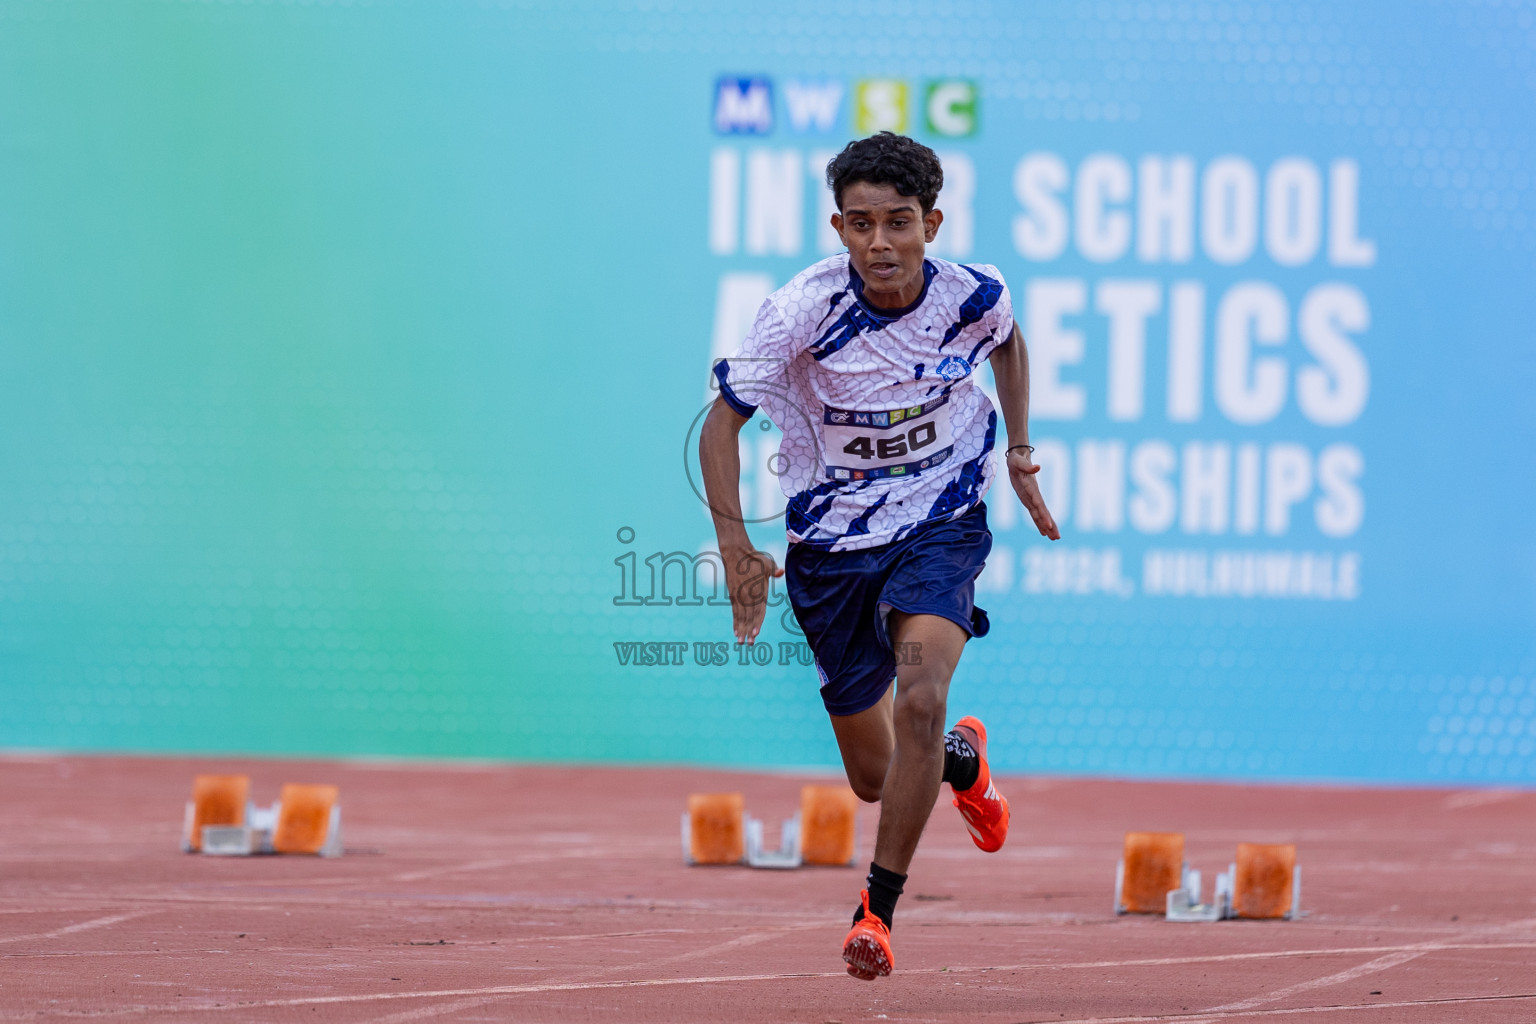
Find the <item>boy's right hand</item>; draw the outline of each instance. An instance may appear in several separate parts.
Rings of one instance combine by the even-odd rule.
[[[785,571],[776,565],[773,556],[769,553],[746,546],[722,549],[721,553],[726,575],[726,582],[733,613],[733,633],[737,643],[753,643],[760,631],[765,617],[767,601],[771,588],[771,579],[783,577]]]

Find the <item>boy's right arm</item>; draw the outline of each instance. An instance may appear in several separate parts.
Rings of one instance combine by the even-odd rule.
[[[733,613],[733,633],[737,642],[753,643],[763,624],[771,578],[783,576],[783,570],[775,565],[772,555],[754,548],[745,529],[739,495],[740,472],[738,434],[750,418],[741,416],[722,398],[717,398],[706,417],[700,436],[699,454],[704,485],[714,523]]]

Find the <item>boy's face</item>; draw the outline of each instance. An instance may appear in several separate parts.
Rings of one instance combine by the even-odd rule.
[[[914,302],[922,292],[925,244],[933,241],[943,215],[937,208],[924,215],[917,197],[901,195],[893,186],[856,182],[844,188],[842,210],[832,215],[831,223],[848,249],[853,267],[863,281],[866,297],[878,308],[900,308]]]

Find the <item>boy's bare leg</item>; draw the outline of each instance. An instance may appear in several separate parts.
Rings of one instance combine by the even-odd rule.
[[[949,682],[969,633],[941,616],[892,613],[888,620],[890,637],[904,651],[917,651],[917,658],[903,658],[898,667],[894,699],[890,703],[890,760],[880,791],[881,807],[874,858],[853,926],[844,942],[843,956],[850,974],[868,981],[891,973],[893,964],[888,929],[911,861],[942,784],[944,769],[944,726]],[[853,765],[865,763],[860,757],[849,758],[850,745],[860,737],[850,728],[847,745],[839,734],[851,780],[854,775]],[[867,724],[860,734],[868,733],[872,744],[878,740],[880,731]]]
[[[893,727],[893,702],[894,686],[891,686],[874,706],[852,715],[834,715],[830,717],[850,785],[860,800],[871,803],[880,801],[895,743]]]
[[[873,862],[890,871],[905,875],[939,794],[944,769],[944,739],[947,697],[950,681],[969,634],[957,624],[940,616],[891,612],[888,622],[893,641],[920,653],[911,663],[898,664],[896,689],[892,711],[893,750],[881,793],[881,809]]]

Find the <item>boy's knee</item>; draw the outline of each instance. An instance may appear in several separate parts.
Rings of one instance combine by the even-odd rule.
[[[936,686],[913,686],[906,693],[898,695],[894,710],[896,728],[900,733],[924,739],[933,739],[942,736],[946,713],[946,702],[940,688]]]
[[[850,774],[849,779],[850,786],[858,799],[867,803],[875,803],[880,801],[883,791],[883,776],[878,780],[872,781],[868,778],[854,776]]]
[[[861,801],[871,803],[877,802],[881,799],[885,778],[890,766],[889,750],[882,758],[878,753],[863,751],[861,756],[852,760],[845,759],[845,773],[851,788]]]

